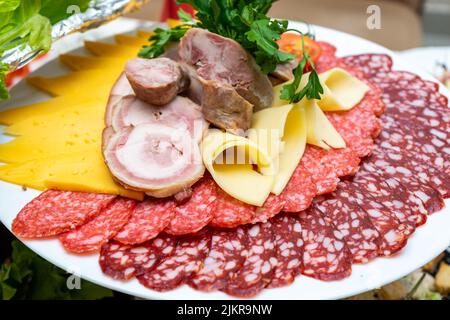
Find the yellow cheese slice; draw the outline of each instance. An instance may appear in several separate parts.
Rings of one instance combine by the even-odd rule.
[[[123,70],[116,68],[108,68],[110,69],[90,70],[73,72],[67,75],[52,77],[33,77],[27,78],[27,82],[38,89],[46,92],[53,96],[72,95],[77,92],[81,94],[84,92],[89,92],[89,95],[93,96],[104,95],[108,96],[111,88]]]
[[[278,195],[283,191],[299,162],[304,152],[306,144],[306,128],[305,113],[303,107],[297,104],[293,105],[289,104],[284,106],[265,109],[258,112],[253,115],[251,128],[248,138],[267,151],[270,156],[273,160],[276,167],[276,174],[271,191]]]
[[[330,122],[324,113],[318,105],[316,100],[311,100],[303,99],[297,104],[305,110],[307,133],[307,143],[315,145],[324,149],[337,148],[345,148],[345,142],[337,131]]]
[[[31,160],[21,163],[0,166],[0,179],[15,184],[40,190],[53,189],[113,194],[121,195],[125,197],[141,200],[143,199],[143,193],[125,189],[115,182],[103,160],[101,152],[98,148],[92,148],[83,152],[60,155]]]
[[[139,37],[148,39],[149,38],[155,33],[151,31],[142,30],[138,30],[137,32],[137,36]]]
[[[74,71],[83,71],[93,69],[102,69],[115,68],[123,70],[123,68],[127,60],[125,57],[95,57],[83,56],[67,54],[63,54],[59,56],[59,60],[65,65]]]
[[[361,101],[369,89],[369,87],[364,83],[351,75],[345,70],[338,68],[334,68],[319,75],[320,80],[324,90],[323,94],[318,102],[321,109],[325,111],[333,111],[348,110],[352,108]]]
[[[129,59],[137,56],[138,50],[137,46],[120,45],[100,42],[92,41],[85,41],[85,48],[90,51],[93,55],[97,56],[114,57],[126,57]]]
[[[222,189],[233,197],[243,202],[257,206],[262,206],[269,195],[274,181],[274,175],[266,173],[273,172],[270,156],[256,144],[249,139],[228,133],[215,129],[210,129],[201,144],[203,161],[206,167],[216,182]],[[264,171],[266,174],[255,171],[253,164],[257,165],[261,172]]]
[[[144,45],[148,44],[147,38],[143,37],[137,37],[123,34],[119,34],[114,36],[115,41],[120,45],[125,45],[137,47],[141,47]]]

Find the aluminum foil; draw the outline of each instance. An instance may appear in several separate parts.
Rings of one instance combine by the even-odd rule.
[[[64,36],[74,32],[80,32],[97,27],[120,16],[135,10],[150,0],[92,0],[88,8],[85,12],[81,12],[77,6],[69,6],[67,10],[74,13],[66,19],[59,22],[52,27],[52,40],[54,41]],[[34,50],[26,44],[22,44],[4,52],[0,60],[9,65],[11,71],[20,68],[28,63],[42,53],[42,49]]]

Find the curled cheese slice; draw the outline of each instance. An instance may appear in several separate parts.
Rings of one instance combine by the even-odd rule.
[[[320,74],[319,77],[321,83],[324,90],[320,100],[318,100],[318,104],[321,109],[325,111],[336,111],[349,110],[358,104],[362,99],[369,89],[369,87],[361,81],[354,77],[346,71],[340,68],[333,68],[326,72]],[[286,105],[288,101],[280,99],[281,90],[283,86],[290,82],[286,82],[276,86],[273,88],[274,98],[273,106],[281,106]],[[307,84],[308,78],[310,73],[303,74],[298,91]]]
[[[250,140],[246,138],[229,133],[226,133],[216,129],[210,129],[202,142],[201,146],[203,161],[206,167],[216,182],[222,189],[233,197],[243,202],[257,206],[262,206],[269,195],[274,181],[273,171],[271,159],[265,150]],[[259,168],[259,172],[254,169],[253,164]]]
[[[314,145],[327,150],[331,148],[345,148],[345,142],[337,131],[330,122],[324,113],[318,105],[316,100],[311,100],[303,99],[298,104],[301,108],[305,110],[307,133],[307,143]]]
[[[287,184],[299,162],[304,152],[306,144],[306,125],[304,108],[298,104],[294,105],[290,104],[281,107],[265,109],[254,114],[252,122],[252,128],[249,133],[249,139],[267,151],[269,155],[273,160],[277,173],[274,179],[274,183],[271,190],[274,194],[280,194]]]
[[[188,188],[203,176],[204,170],[198,145],[186,130],[180,129],[158,124],[141,124],[134,127],[130,127],[109,137],[104,153],[105,160],[111,172],[116,179],[128,188],[144,192],[155,197],[168,197]]]
[[[363,98],[369,88],[366,84],[351,75],[345,70],[338,68],[334,68],[319,75],[320,80],[324,90],[323,94],[318,102],[321,109],[325,111],[332,111],[349,110],[358,104]]]

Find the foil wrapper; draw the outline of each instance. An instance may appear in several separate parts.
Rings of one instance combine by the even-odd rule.
[[[74,32],[82,32],[92,28],[95,28],[120,16],[135,10],[150,0],[92,0],[87,10],[82,13],[76,5],[67,7],[68,13],[73,13],[70,17],[55,24],[52,28],[52,42],[64,36]],[[24,66],[42,53],[42,49],[35,50],[25,43],[5,51],[1,57],[1,61],[9,65],[10,71],[13,71]]]

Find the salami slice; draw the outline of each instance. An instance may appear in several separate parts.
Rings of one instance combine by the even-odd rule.
[[[241,269],[231,275],[226,287],[221,290],[228,294],[239,297],[248,297],[253,296],[260,292],[270,281],[273,273],[274,267],[277,263],[274,250],[274,242],[271,222],[261,224],[257,224],[247,228],[248,243],[245,252],[243,252],[245,259],[244,263]]]
[[[217,188],[215,182],[209,177],[204,177],[193,186],[192,196],[186,203],[179,205],[175,208],[175,215],[165,230],[168,233],[174,235],[182,235],[197,232],[203,228],[213,219],[216,210]]]
[[[354,55],[342,58],[346,64],[354,67],[359,69],[369,78],[375,75],[381,74],[385,74],[391,71],[393,63],[392,59],[390,56],[383,54],[363,54],[359,55]]]
[[[188,283],[193,288],[204,291],[210,291],[223,289],[229,279],[229,276],[242,268],[245,258],[243,253],[247,246],[247,235],[245,231],[241,226],[236,229],[232,230],[215,229],[212,234],[211,243],[211,248],[207,256],[204,260],[203,267],[194,275],[190,279]]]
[[[150,271],[156,266],[158,261],[163,257],[172,253],[176,245],[176,238],[164,235],[157,238],[138,245],[126,245],[112,239],[101,247],[99,262],[103,272],[114,279],[123,280],[128,280],[137,275]]]
[[[303,265],[303,274],[310,277],[326,281],[331,281],[343,279],[351,274],[352,256],[343,239],[342,234],[327,223],[319,210],[309,209],[299,214],[300,221],[302,228],[302,237],[304,242]]]
[[[303,250],[302,230],[298,215],[292,214],[280,214],[271,221],[275,244],[275,251],[277,262],[275,266],[271,281],[267,287],[272,288],[285,286],[293,282],[296,276],[301,273]]]
[[[137,278],[141,284],[150,289],[158,291],[166,291],[174,289],[188,281],[190,277],[199,271],[202,266],[204,258],[206,257],[210,249],[211,241],[211,235],[209,231],[205,230],[197,234],[179,238],[174,252],[161,260],[159,264],[151,270],[137,276]]]
[[[112,202],[95,217],[90,221],[74,230],[60,235],[59,240],[67,251],[80,254],[91,253],[99,251],[102,245],[115,236],[118,232],[128,221],[136,205],[136,201],[130,199],[118,198]]]
[[[318,148],[308,145],[306,146],[305,152],[301,160],[301,164],[309,174],[312,181],[316,187],[316,191],[317,195],[320,195],[332,192],[336,187],[339,180],[337,176],[336,172],[332,166],[324,164],[323,161],[324,153]]]
[[[93,217],[99,214],[116,196],[102,194],[49,190],[42,193],[25,206],[19,213],[13,222],[12,227],[13,232],[19,237],[24,238],[38,238],[54,236],[71,230],[83,224]]]
[[[364,192],[359,189],[361,184],[352,183],[345,181],[340,184],[340,188],[336,194],[338,199],[343,202],[356,204],[364,211],[380,235],[379,255],[389,256],[399,251],[406,245],[408,238],[402,229],[406,226],[402,226],[395,214],[376,200],[370,197],[366,197]]]
[[[358,192],[354,191],[361,200],[361,195],[372,201],[377,201],[380,206],[380,209],[384,212],[390,214],[399,221],[398,230],[405,234],[406,236],[410,236],[415,231],[418,218],[418,212],[407,206],[401,197],[396,196],[388,185],[383,182],[384,176],[380,173],[375,173],[362,170],[352,179],[352,186],[359,191]],[[364,200],[359,202],[363,205]],[[405,192],[405,190],[398,190],[401,192]]]
[[[129,221],[115,237],[114,239],[124,244],[139,244],[154,238],[167,227],[175,213],[175,202],[168,199],[147,199],[137,205],[131,216]]]
[[[311,180],[311,176],[309,171],[305,167],[305,163],[309,160],[303,159],[302,160],[295,170],[293,174],[285,188],[281,194],[281,196],[285,199],[285,203],[282,209],[287,212],[298,212],[304,210],[309,207],[313,199],[317,193],[316,184]],[[333,183],[335,181],[333,177]]]
[[[402,184],[406,186],[407,189],[412,191],[416,197],[422,201],[424,207],[427,211],[430,214],[438,211],[444,207],[444,202],[439,191],[428,185],[427,181],[423,181],[423,176],[415,176],[409,169],[395,163],[392,163],[382,155],[375,154],[371,156],[368,162],[366,162],[366,170],[369,170],[367,165],[372,165],[372,171],[382,172],[386,177],[393,177],[401,181]]]
[[[214,217],[210,223],[210,225],[214,227],[229,228],[233,228],[243,224],[246,224],[252,221],[255,216],[255,212],[256,208],[253,206],[236,199],[229,195],[218,187],[216,193],[216,199],[214,203],[215,207],[215,213]]]
[[[324,199],[316,201],[312,210],[319,210],[328,224],[334,226],[339,232],[334,235],[339,239],[344,239],[348,248],[352,255],[354,263],[365,263],[377,257],[381,241],[379,233],[366,214],[360,207],[347,201],[342,201],[343,199],[339,194],[341,190],[338,189]]]
[[[263,205],[263,206],[256,208],[255,215],[251,222],[252,224],[261,222],[264,223],[281,212],[285,206],[286,202],[285,198],[283,193],[279,195],[270,194]]]

